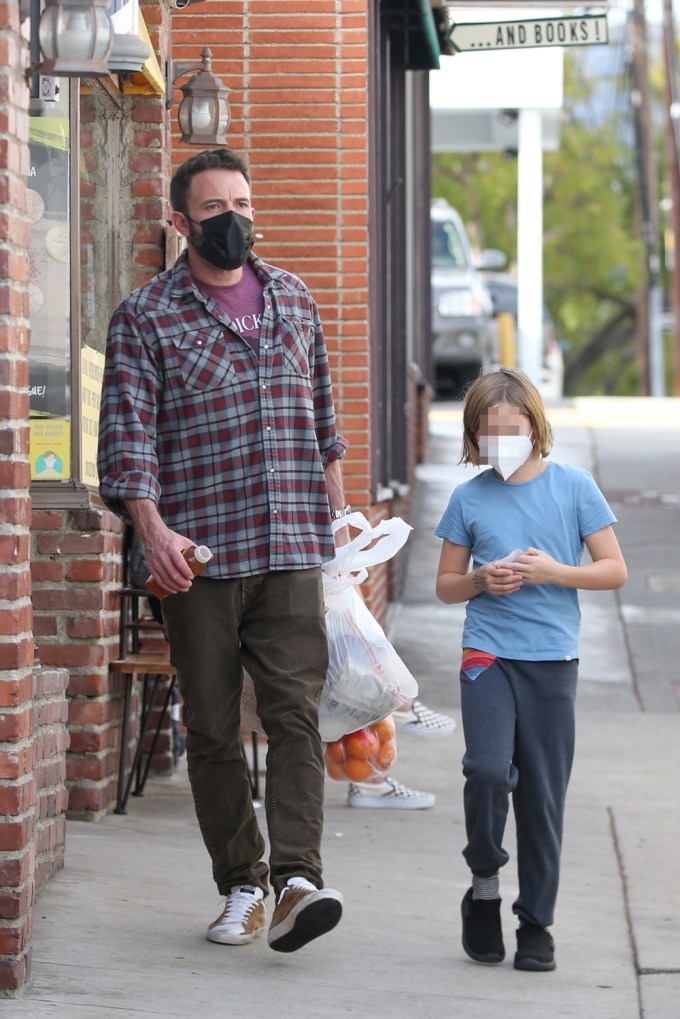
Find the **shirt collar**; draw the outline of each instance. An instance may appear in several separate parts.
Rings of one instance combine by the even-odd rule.
[[[170,271],[171,275],[172,295],[173,299],[188,295],[197,296],[193,280],[188,265],[188,254],[185,249],[178,257]],[[251,252],[248,257],[248,261],[262,284],[266,286],[274,280],[281,280],[285,273],[267,264]]]

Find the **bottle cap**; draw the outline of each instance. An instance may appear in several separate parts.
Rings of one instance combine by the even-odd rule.
[[[200,545],[195,547],[193,555],[196,561],[202,564],[209,562],[212,557],[212,553],[208,547],[204,545]]]

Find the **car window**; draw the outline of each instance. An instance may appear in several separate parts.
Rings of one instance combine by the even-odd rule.
[[[465,249],[453,222],[436,222],[432,223],[432,263],[434,267],[443,268],[465,268],[468,264]]]

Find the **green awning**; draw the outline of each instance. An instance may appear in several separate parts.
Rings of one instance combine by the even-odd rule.
[[[448,8],[439,4],[436,0],[433,8],[433,0],[399,0],[390,5],[393,23],[402,25],[405,38],[406,68],[410,70],[434,70],[440,68],[440,54],[451,52],[445,36],[449,26]]]

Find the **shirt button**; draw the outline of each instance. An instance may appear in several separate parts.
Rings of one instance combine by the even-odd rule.
[[[264,390],[268,389],[267,388],[266,384],[263,384],[262,389]]]
[[[202,341],[200,340],[198,340],[196,345],[199,346],[203,345],[202,344]]]
[[[271,427],[270,426],[266,426],[266,430],[269,432],[271,431]]]
[[[274,474],[276,470],[272,469],[270,471],[271,474]]]

